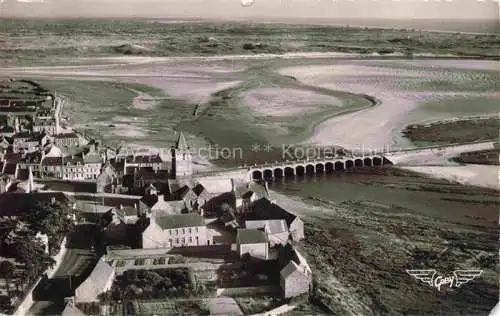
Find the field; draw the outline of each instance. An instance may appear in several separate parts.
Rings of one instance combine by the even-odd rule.
[[[55,64],[61,59],[80,57],[120,55],[173,56],[206,56],[251,53],[318,52],[347,52],[386,55],[396,53],[407,55],[418,53],[452,54],[461,56],[498,57],[500,42],[499,35],[482,35],[451,33],[436,33],[412,30],[396,30],[378,29],[274,24],[210,23],[206,22],[182,24],[145,21],[107,20],[19,20],[3,19],[0,23],[0,28],[3,34],[0,64]],[[38,57],[35,62],[34,56]]]
[[[404,135],[410,139],[414,144],[445,144],[467,142],[480,141],[497,140],[499,136],[500,123],[500,119],[494,117],[490,118],[446,121],[423,125],[410,125],[403,131]]]
[[[461,154],[457,157],[454,160],[460,163],[467,164],[477,164],[496,165],[500,165],[500,149],[494,149],[496,150],[482,151],[470,152]]]

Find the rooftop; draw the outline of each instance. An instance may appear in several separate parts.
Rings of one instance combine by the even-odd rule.
[[[195,227],[204,226],[204,222],[203,217],[198,214],[194,213],[184,214],[173,215],[159,216],[155,217],[156,223],[163,229],[171,229],[189,227]]]
[[[267,243],[268,241],[266,234],[263,231],[255,229],[238,229],[237,232],[237,243],[240,244],[250,244]]]

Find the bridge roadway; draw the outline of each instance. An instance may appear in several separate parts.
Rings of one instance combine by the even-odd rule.
[[[463,152],[492,149],[496,148],[498,143],[491,141],[487,142],[481,141],[465,143],[412,148],[390,151],[383,153],[365,153],[357,152],[350,155],[338,156],[322,159],[315,159],[299,161],[288,161],[266,164],[247,166],[249,180],[282,178],[297,175],[311,175],[319,173],[330,173],[341,170],[363,167],[382,166],[388,164],[396,164],[407,162],[427,155],[448,159]]]
[[[292,161],[278,162],[270,164],[256,165],[248,167],[248,176],[250,180],[269,179],[288,177],[296,175],[309,175],[323,173],[330,173],[334,171],[370,166],[381,166],[391,162],[383,157],[385,156],[374,154],[376,155],[354,155],[338,156],[322,159],[315,159],[299,161]]]

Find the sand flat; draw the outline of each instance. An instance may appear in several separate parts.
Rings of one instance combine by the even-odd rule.
[[[261,115],[282,117],[291,116],[297,116],[302,114],[306,115],[312,111],[316,111],[321,107],[329,106],[340,107],[343,105],[341,100],[332,96],[323,95],[310,91],[287,88],[260,88],[247,92],[244,98],[244,103]]]

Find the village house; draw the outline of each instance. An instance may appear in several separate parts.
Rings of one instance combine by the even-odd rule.
[[[30,168],[32,168],[33,175],[36,177],[41,177],[41,162],[44,156],[44,152],[40,150],[33,152],[27,153],[23,156],[19,162],[19,168],[23,170],[27,170]]]
[[[249,207],[249,212],[245,214],[245,220],[285,220],[288,227],[288,230],[293,241],[299,241],[304,239],[304,225],[302,221],[298,216],[293,213],[282,208],[276,204],[267,199],[263,198],[252,203]]]
[[[53,135],[53,141],[56,146],[60,148],[69,147],[67,148],[72,148],[80,146],[80,140],[79,136],[75,133],[63,133],[61,134],[57,134]]]
[[[136,169],[150,167],[154,172],[164,169],[163,166],[164,163],[159,153],[153,153],[137,154],[133,153],[132,155],[126,157],[123,161],[125,170],[129,167]]]
[[[288,244],[280,249],[279,260],[282,268],[280,272],[280,285],[283,297],[285,298],[289,298],[308,293],[312,284],[312,272],[306,260],[291,244]]]
[[[249,229],[258,229],[262,230],[266,233],[271,247],[279,245],[287,245],[289,238],[289,234],[287,224],[285,220],[254,220],[250,221],[245,221],[245,227]]]
[[[37,132],[41,133],[43,132],[49,135],[53,135],[57,134],[57,126],[56,119],[52,117],[44,118],[46,117],[36,117],[34,121],[32,129],[33,129],[33,132]]]
[[[266,260],[269,258],[268,244],[268,240],[266,235],[263,231],[255,229],[238,229],[237,232],[236,242],[237,246],[237,251],[240,258],[247,254],[254,258]]]
[[[154,213],[152,213],[149,226],[144,230],[142,240],[143,248],[164,248],[190,246],[208,245],[212,244],[211,239],[209,235],[202,216],[194,213],[173,215],[166,215],[158,216]]]
[[[252,181],[239,186],[235,185],[233,179],[233,185],[234,189],[233,192],[235,196],[235,200],[236,208],[241,212],[246,212],[248,209],[251,203],[263,198],[269,199],[269,193],[267,187],[258,183]]]
[[[23,151],[32,152],[44,146],[48,143],[50,138],[44,133],[38,133],[25,132],[21,133],[18,133],[13,136],[13,144],[12,142],[14,152],[19,152]]]
[[[166,192],[168,185],[169,174],[167,170],[159,170],[155,171],[152,167],[143,167],[145,168],[140,168],[137,174],[135,181],[134,189],[141,191],[144,191],[148,186],[152,185],[162,192]]]
[[[140,209],[138,204],[137,203],[133,205],[135,206],[125,206],[121,205],[116,210],[115,208],[115,212],[119,220],[125,224],[136,224],[139,219],[143,213]]]
[[[99,295],[106,292],[111,289],[115,276],[115,272],[114,268],[104,261],[104,257],[99,260],[97,264],[85,281],[75,290],[75,294],[74,299],[75,303],[90,303],[99,301]]]

